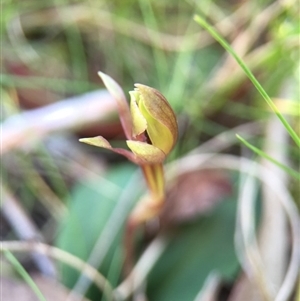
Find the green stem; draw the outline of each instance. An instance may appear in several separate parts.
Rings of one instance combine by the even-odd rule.
[[[151,194],[153,198],[154,203],[163,201],[165,192],[164,188],[165,185],[164,180],[163,165],[161,164],[154,164],[150,165],[145,165],[141,166],[147,184]]]
[[[14,266],[16,270],[22,277],[33,291],[36,295],[40,301],[47,301],[46,299],[34,281],[31,277],[12,253],[8,250],[3,250],[5,256],[10,263]]]
[[[236,137],[244,144],[250,149],[257,154],[262,157],[268,160],[276,165],[283,170],[296,179],[300,180],[300,173],[279,162],[273,158],[271,157],[266,153],[262,151],[248,142],[240,136],[237,134],[236,133]]]

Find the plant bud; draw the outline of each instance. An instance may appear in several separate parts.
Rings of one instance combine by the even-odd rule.
[[[169,154],[177,140],[178,130],[176,119],[174,112],[165,98],[160,92],[153,88],[140,84],[135,84],[135,90],[130,92],[131,100],[130,106],[132,119],[133,131],[133,138],[137,138],[143,135],[150,140],[145,142],[152,146],[153,152],[157,153],[157,149],[161,150],[165,156]],[[144,145],[140,143],[137,145],[128,141],[128,146],[137,156],[141,155],[142,157],[145,155],[142,151]],[[148,145],[146,149],[149,149]]]

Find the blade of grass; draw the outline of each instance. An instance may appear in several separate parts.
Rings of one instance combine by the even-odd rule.
[[[244,62],[232,48],[220,35],[215,29],[206,22],[203,18],[198,15],[194,15],[194,20],[201,26],[209,32],[215,39],[217,41],[224,47],[224,49],[228,51],[237,62],[251,81],[255,87],[258,91],[275,113],[278,117],[296,144],[300,147],[300,138],[292,128],[290,125],[280,112],[267,93],[247,66]]]
[[[38,287],[30,276],[20,263],[12,253],[8,250],[3,250],[5,256],[9,262],[13,265],[15,269],[22,277],[29,286],[33,291],[36,295],[40,301],[47,301],[46,299]]]
[[[299,180],[300,178],[300,173],[290,168],[271,157],[263,151],[262,151],[248,142],[240,136],[237,134],[236,133],[236,137],[244,144],[254,152],[260,156],[270,161],[286,172],[293,177]]]
[[[58,14],[61,21],[62,27],[63,33],[64,31],[66,37],[66,41],[68,48],[72,73],[75,79],[80,80],[88,81],[88,74],[87,63],[83,41],[81,33],[79,27],[79,23],[76,19],[76,9],[73,13],[73,20],[71,23],[67,24],[63,22],[65,15],[64,11],[60,9],[64,6],[71,9],[72,9],[70,5],[69,1],[63,0],[54,0],[53,3],[57,9],[56,10]]]
[[[160,39],[159,35],[153,35],[151,31],[148,31],[149,36],[152,41],[153,45],[152,51],[153,51],[153,56],[157,72],[157,76],[159,80],[158,82],[162,88],[163,87],[166,86],[166,78],[167,78],[165,70],[169,70],[167,62],[165,53],[156,47],[154,46],[156,43],[160,43],[159,40]],[[154,12],[152,6],[151,1],[142,1],[140,0],[139,3],[140,8],[143,16],[144,22],[147,28],[152,28],[157,32],[159,32],[159,28],[157,20]]]

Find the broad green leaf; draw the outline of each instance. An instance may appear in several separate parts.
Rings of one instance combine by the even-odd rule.
[[[131,164],[124,164],[110,171],[104,178],[98,177],[86,181],[81,183],[77,183],[71,193],[71,201],[69,205],[69,214],[60,224],[56,246],[73,254],[84,260],[87,260],[98,238],[101,234],[116,206],[120,206],[117,201],[136,167]],[[115,223],[118,227],[117,235],[107,238],[112,239],[112,243],[99,270],[105,275],[108,275],[108,280],[115,286],[120,276],[123,258],[121,250],[122,246],[122,229],[127,215],[131,209],[133,203],[124,215],[124,220],[118,219]],[[78,273],[66,265],[61,265],[61,278],[64,284],[71,288],[76,282],[78,278]],[[130,202],[135,203],[134,197]]]
[[[236,202],[232,200],[226,200],[209,216],[203,217],[192,223],[179,227],[174,231],[172,240],[162,256],[153,269],[148,280],[148,287],[149,301],[193,301],[196,296],[201,289],[210,272],[217,271],[226,280],[232,280],[236,275],[238,267],[238,262],[235,253],[234,240]]]

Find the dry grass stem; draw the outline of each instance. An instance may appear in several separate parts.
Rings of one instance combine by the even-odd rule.
[[[181,173],[183,173],[199,169],[200,168],[223,168],[233,170],[243,171],[244,168],[247,174],[251,175],[257,178],[276,194],[284,209],[291,229],[292,245],[291,254],[286,274],[274,301],[280,301],[287,300],[287,296],[291,294],[297,279],[300,262],[300,220],[298,210],[295,203],[285,185],[279,180],[273,177],[273,173],[268,169],[263,166],[248,159],[237,157],[230,155],[204,154],[197,154],[195,155],[187,156],[170,165],[167,171],[167,177],[171,180],[179,169]],[[247,240],[249,233],[241,233],[246,239],[247,245],[251,246],[252,251],[254,247],[251,240],[251,242]],[[255,253],[260,254],[259,250],[255,249]]]
[[[236,138],[236,133],[238,133],[247,139],[256,136],[261,133],[262,129],[263,122],[259,122],[255,121],[255,122],[246,123],[233,128],[227,131],[225,131],[215,136],[209,140],[203,143],[198,147],[189,152],[188,155],[198,154],[203,153],[211,153],[209,152],[215,153],[220,152],[233,145],[239,142]]]
[[[24,33],[32,28],[37,28],[45,26],[62,26],[74,23],[83,28],[87,25],[100,27],[127,36],[156,48],[166,51],[178,52],[185,51],[191,51],[203,48],[213,43],[213,39],[208,33],[204,31],[197,33],[179,36],[161,32],[151,29],[133,21],[120,17],[116,16],[110,12],[98,8],[81,5],[73,5],[65,8],[61,7],[59,13],[53,9],[46,9],[37,13],[24,14],[13,19],[8,26],[9,35],[12,45],[18,46],[20,45],[26,45],[27,53],[23,61],[30,61],[35,57],[39,57],[35,51],[26,41]],[[228,36],[235,32],[236,27],[240,27],[247,22],[250,17],[249,3],[247,2],[228,16],[214,16],[214,10],[210,11],[210,16],[216,21],[215,26],[224,36]],[[24,52],[19,52],[20,57],[24,57]]]
[[[112,244],[114,239],[118,233],[122,228],[133,204],[135,198],[132,192],[136,185],[137,181],[140,176],[140,172],[135,172],[131,178],[116,202],[117,204],[115,208],[107,222],[101,234],[95,244],[93,249],[90,254],[89,258],[87,259],[87,263],[92,266],[99,267],[103,261]],[[82,273],[75,284],[73,290],[77,293],[84,295],[84,294],[90,285],[90,281],[84,277],[85,271],[86,270],[82,269]],[[142,192],[139,190],[135,190],[137,195]]]
[[[203,287],[199,293],[195,298],[194,301],[217,301],[218,299],[218,292],[221,285],[221,277],[217,272],[213,271],[208,275],[208,276],[203,286]]]
[[[147,275],[148,275],[155,263],[161,255],[165,249],[167,245],[168,241],[168,237],[164,236],[159,236],[154,239],[143,253],[130,274],[114,291],[114,295],[122,300],[126,300],[130,295],[141,287],[146,280]]]
[[[270,21],[278,16],[285,8],[281,5],[281,1],[275,1],[258,14],[256,15],[250,14],[249,19],[252,18],[251,23],[243,30],[240,33],[232,42],[231,44],[233,48],[238,53],[240,57],[244,57],[252,52],[248,52],[256,41],[253,37],[259,38],[261,34],[269,24]],[[211,81],[207,83],[208,86],[214,88],[222,86],[225,83],[227,83],[228,74],[230,74],[234,71],[240,70],[239,66],[234,59],[228,54],[226,54],[227,57],[222,66],[218,69],[216,74],[213,77]],[[245,61],[248,61],[245,57]]]
[[[40,243],[29,242],[13,241],[5,241],[0,243],[0,251],[7,250],[14,252],[37,252],[46,255],[62,262],[70,266],[79,271],[84,271],[86,277],[92,280],[95,284],[106,296],[108,300],[112,300],[112,288],[110,284],[103,275],[102,275],[93,267],[77,257],[67,252],[55,247],[46,244]]]

